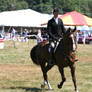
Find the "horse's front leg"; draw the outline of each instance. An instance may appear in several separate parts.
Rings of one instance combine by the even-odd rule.
[[[72,80],[74,84],[75,90],[75,92],[79,92],[77,88],[76,80],[75,71],[75,67],[76,69],[75,62],[71,67],[70,65],[71,70]]]
[[[46,84],[48,85],[48,89],[52,89],[52,88],[48,80],[47,72],[54,66],[52,65],[53,66],[46,65],[48,66],[42,65],[41,64],[41,68],[43,73],[44,81],[42,85],[41,83],[41,88],[44,88]]]
[[[62,88],[63,84],[66,80],[64,73],[64,69],[60,67],[59,66],[59,71],[61,75],[62,79],[62,80],[58,86],[58,88]]]

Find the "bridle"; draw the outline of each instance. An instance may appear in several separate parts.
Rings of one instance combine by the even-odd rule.
[[[73,51],[77,50],[76,49],[76,43],[74,38],[74,34],[71,34],[71,36],[73,44]]]

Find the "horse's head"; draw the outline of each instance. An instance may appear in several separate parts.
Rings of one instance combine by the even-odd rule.
[[[63,41],[64,47],[68,50],[76,50],[76,35],[75,34],[76,30],[76,26],[74,29],[68,28],[65,34],[64,33]]]
[[[76,31],[76,25],[74,29],[68,28],[64,36],[66,38],[73,34],[73,36]]]

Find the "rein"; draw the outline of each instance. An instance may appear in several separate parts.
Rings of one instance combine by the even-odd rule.
[[[54,54],[60,42],[63,38],[59,38],[59,39],[56,43],[54,50]]]

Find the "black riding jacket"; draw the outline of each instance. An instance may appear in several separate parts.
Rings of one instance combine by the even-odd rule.
[[[58,40],[59,38],[63,36],[63,35],[66,31],[64,27],[64,25],[61,19],[59,17],[58,20],[58,24],[55,22],[54,17],[52,19],[48,21],[47,30],[48,34],[50,39],[54,40]]]

